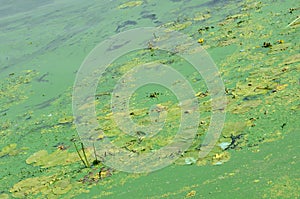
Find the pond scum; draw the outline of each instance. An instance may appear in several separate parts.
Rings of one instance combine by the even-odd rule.
[[[219,140],[212,151],[203,159],[198,159],[198,154],[201,149],[201,142],[209,126],[210,114],[210,100],[209,93],[202,83],[192,71],[186,73],[197,93],[200,105],[201,119],[197,134],[192,145],[174,164],[179,165],[193,164],[197,166],[226,164],[230,159],[233,151],[249,150],[257,154],[263,144],[283,139],[291,130],[292,114],[299,118],[300,104],[300,88],[299,19],[299,7],[271,7],[271,2],[260,2],[248,0],[237,3],[234,7],[225,4],[223,10],[231,11],[220,20],[215,20],[209,9],[165,24],[164,27],[188,33],[213,56],[219,52],[233,52],[215,60],[224,81],[228,101],[225,125]],[[71,87],[61,96],[43,104],[42,107],[51,108],[51,114],[37,114],[33,109],[14,116],[7,116],[6,112],[18,103],[26,103],[28,92],[33,89],[30,84],[40,77],[39,71],[12,72],[6,79],[1,80],[0,100],[1,106],[0,141],[1,175],[0,179],[1,189],[0,198],[56,198],[60,196],[71,198],[84,193],[89,193],[91,188],[97,186],[106,188],[94,195],[98,197],[113,196],[113,189],[135,178],[139,178],[142,174],[130,174],[118,181],[112,180],[111,176],[121,173],[103,165],[100,158],[95,160],[92,150],[85,150],[77,136],[71,110]],[[107,137],[117,146],[142,154],[161,147],[171,142],[177,127],[180,109],[174,101],[170,92],[162,88],[146,88],[132,97],[131,104],[132,118],[142,124],[150,124],[145,105],[157,103],[159,108],[168,110],[167,124],[173,128],[165,128],[164,132],[148,140],[134,138],[122,134],[111,120],[109,91],[116,82],[104,78],[99,84],[107,82],[108,88],[98,88],[96,96],[97,110],[103,110],[97,113],[98,120]],[[120,76],[136,65],[159,59],[159,63],[168,63],[176,68],[182,66],[182,60],[176,56],[157,50],[150,49],[129,54],[126,63],[118,62],[113,64],[106,77]],[[268,197],[296,198],[299,193],[299,180],[288,176],[282,176],[260,197]],[[143,1],[132,1],[119,5],[116,9],[129,10],[147,4]],[[195,197],[196,191],[182,190],[187,193],[186,197]],[[282,187],[283,180],[288,187],[284,189],[275,187]]]

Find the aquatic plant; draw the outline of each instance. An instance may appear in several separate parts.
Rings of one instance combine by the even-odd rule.
[[[92,163],[92,165],[98,165],[100,162],[97,158],[96,150],[94,145],[93,143],[93,147],[95,159]]]
[[[77,146],[74,141],[74,146],[79,157],[82,162],[86,168],[87,168],[91,167],[91,165],[88,160],[84,145],[83,144],[82,142],[80,143],[82,152],[83,154],[83,156],[81,155]],[[93,150],[95,158],[96,159],[92,161],[92,165],[94,166],[100,164],[101,162],[102,161],[98,160],[95,147],[93,143]]]
[[[82,162],[83,162],[84,166],[88,168],[89,166],[90,168],[89,160],[88,162],[84,147],[83,143],[81,141],[81,148],[83,153],[84,159],[83,158],[81,155],[77,146],[74,141],[74,145],[78,155]]]

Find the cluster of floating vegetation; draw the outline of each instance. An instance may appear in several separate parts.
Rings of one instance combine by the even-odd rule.
[[[19,74],[15,73],[10,73],[8,77],[7,77],[1,81],[0,94],[0,102],[1,106],[0,110],[0,114],[6,114],[7,110],[11,107],[20,103],[26,100],[28,97],[25,92],[25,90],[28,89],[28,85],[29,87],[31,81],[38,75],[38,72],[30,70],[26,70],[28,71],[23,71]]]

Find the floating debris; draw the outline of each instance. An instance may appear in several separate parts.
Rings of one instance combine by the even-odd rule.
[[[220,146],[222,150],[224,150],[232,143],[228,142],[223,142],[218,145],[219,146]]]
[[[214,165],[222,165],[224,163],[222,161],[218,161],[214,163],[212,164]]]
[[[199,38],[201,39],[198,39],[198,43],[203,44],[204,43],[204,39],[203,38]]]
[[[194,197],[196,195],[196,191],[194,190],[190,191],[189,193],[187,193],[186,197],[189,198],[190,197]]]
[[[194,164],[195,164],[197,160],[195,158],[191,157],[187,157],[186,159],[185,157],[185,164],[189,165]]]
[[[264,42],[262,46],[264,48],[268,48],[272,47],[272,44],[269,42]]]
[[[230,155],[227,151],[223,151],[225,152],[215,154],[212,159],[212,165],[220,165],[226,162],[230,159]]]

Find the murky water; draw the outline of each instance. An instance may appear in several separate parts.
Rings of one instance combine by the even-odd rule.
[[[184,198],[299,198],[299,131],[300,89],[299,23],[300,8],[296,1],[184,1],[167,0],[125,1],[14,1],[0,0],[0,76],[1,80],[0,101],[0,192],[0,198]],[[218,69],[224,85],[227,102],[226,117],[222,133],[207,156],[199,159],[199,152],[206,150],[203,141],[211,123],[211,92],[208,88],[203,77],[186,61],[177,54],[184,50],[179,45],[175,54],[157,49],[150,43],[143,50],[127,53],[110,65],[98,83],[95,95],[97,121],[105,135],[95,133],[88,139],[100,142],[107,139],[119,148],[130,152],[131,156],[147,154],[160,149],[174,140],[180,124],[182,103],[170,89],[157,84],[151,84],[138,88],[130,98],[128,116],[136,123],[145,126],[165,119],[158,133],[137,130],[124,134],[113,119],[111,103],[112,92],[121,77],[139,65],[155,61],[161,64],[169,65],[180,72],[193,88],[199,107],[200,119],[194,139],[188,148],[177,153],[180,157],[169,166],[154,172],[139,174],[120,172],[102,162],[105,157],[117,152],[108,150],[103,154],[86,145],[84,156],[75,123],[83,118],[74,118],[72,106],[73,88],[77,73],[84,60],[97,45],[110,37],[131,29],[144,27],[162,27],[188,35],[195,43],[207,51]],[[124,165],[129,164],[130,157],[124,155]],[[84,103],[81,110],[89,110],[90,104]],[[122,41],[116,41],[115,49],[121,47]],[[194,110],[187,110],[183,114],[192,114]]]

